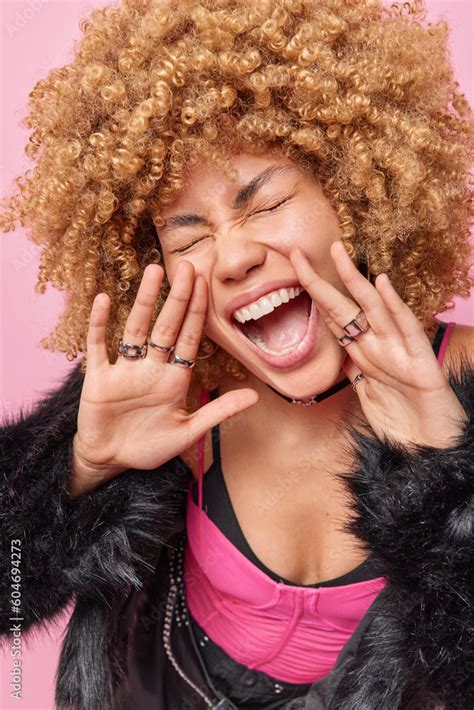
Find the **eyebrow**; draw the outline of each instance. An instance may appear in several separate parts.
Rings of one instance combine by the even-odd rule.
[[[253,178],[246,184],[240,188],[231,205],[232,209],[238,210],[249,203],[259,190],[277,175],[279,175],[289,170],[293,171],[297,169],[294,165],[274,165],[267,168]],[[167,219],[162,231],[167,229],[207,224],[208,222],[205,217],[197,213],[182,213]]]

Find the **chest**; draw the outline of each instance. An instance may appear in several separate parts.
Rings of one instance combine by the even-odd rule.
[[[276,442],[262,450],[226,435],[225,428],[220,429],[220,452],[222,473],[232,506],[243,534],[258,559],[268,568],[285,579],[298,584],[310,584],[335,578],[347,573],[362,563],[367,555],[355,538],[344,531],[343,526],[350,513],[347,494],[335,477],[337,445],[329,446],[323,450],[311,450],[305,447],[298,451],[278,447]],[[198,479],[197,445],[182,456]],[[208,471],[213,459],[211,433],[206,436],[204,459],[204,471]]]

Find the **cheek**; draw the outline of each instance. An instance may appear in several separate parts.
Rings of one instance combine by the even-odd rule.
[[[268,235],[268,239],[275,248],[289,256],[291,250],[297,246],[301,248],[310,258],[314,262],[325,268],[332,263],[329,250],[333,241],[340,237],[338,223],[331,220],[322,208],[296,210],[279,215],[271,225]]]
[[[204,277],[209,284],[208,274],[206,269],[201,266],[203,265],[198,263],[190,257],[183,257],[179,259],[174,259],[164,258],[163,264],[169,284],[172,286],[179,266],[181,262],[186,261],[192,264],[194,268],[194,272],[195,276],[200,275],[204,276]]]
[[[298,212],[283,214],[279,216],[275,215],[273,219],[261,224],[259,230],[264,230],[265,236],[265,241],[275,249],[289,257],[291,250],[298,246],[305,250],[314,248],[314,223],[311,227],[310,221]]]

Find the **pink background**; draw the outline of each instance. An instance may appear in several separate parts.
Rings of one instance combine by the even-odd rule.
[[[73,42],[80,38],[79,21],[95,7],[113,3],[94,0],[0,0],[1,24],[1,155],[0,160],[1,194],[5,195],[11,188],[13,179],[31,166],[22,152],[29,133],[18,125],[27,110],[27,97],[34,84],[52,68],[61,66],[70,61]],[[19,230],[0,236],[2,278],[0,293],[0,304],[2,328],[2,347],[0,351],[0,364],[2,411],[16,411],[20,403],[29,406],[49,388],[55,386],[72,365],[63,354],[46,351],[39,346],[40,339],[52,330],[63,305],[62,294],[49,287],[42,297],[34,292],[37,270],[39,249]],[[11,661],[8,650],[1,659],[0,680],[0,708],[54,709],[54,678],[60,641],[68,616],[67,612],[49,633],[41,632],[23,639],[23,687],[21,701],[10,698],[10,684]],[[470,0],[426,0],[431,20],[444,16],[451,26],[451,50],[457,78],[470,103],[474,106],[474,96],[472,56],[474,3]],[[472,297],[468,300],[457,300],[455,309],[439,316],[444,320],[474,325],[474,302]]]

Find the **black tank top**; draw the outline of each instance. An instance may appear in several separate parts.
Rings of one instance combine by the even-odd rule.
[[[213,461],[210,467],[203,477],[203,507],[206,514],[235,547],[253,563],[275,581],[294,586],[311,587],[337,586],[370,580],[381,574],[374,568],[374,563],[370,555],[359,565],[347,573],[334,579],[306,585],[296,583],[281,577],[264,565],[255,554],[246,540],[236,516],[222,472],[220,452],[220,433],[219,424],[212,428],[212,441]],[[434,337],[432,346],[437,357],[445,330],[448,324],[441,321]],[[192,499],[198,504],[198,488],[197,481],[193,481],[192,490]],[[210,391],[210,398],[215,399],[218,395],[218,388]]]

